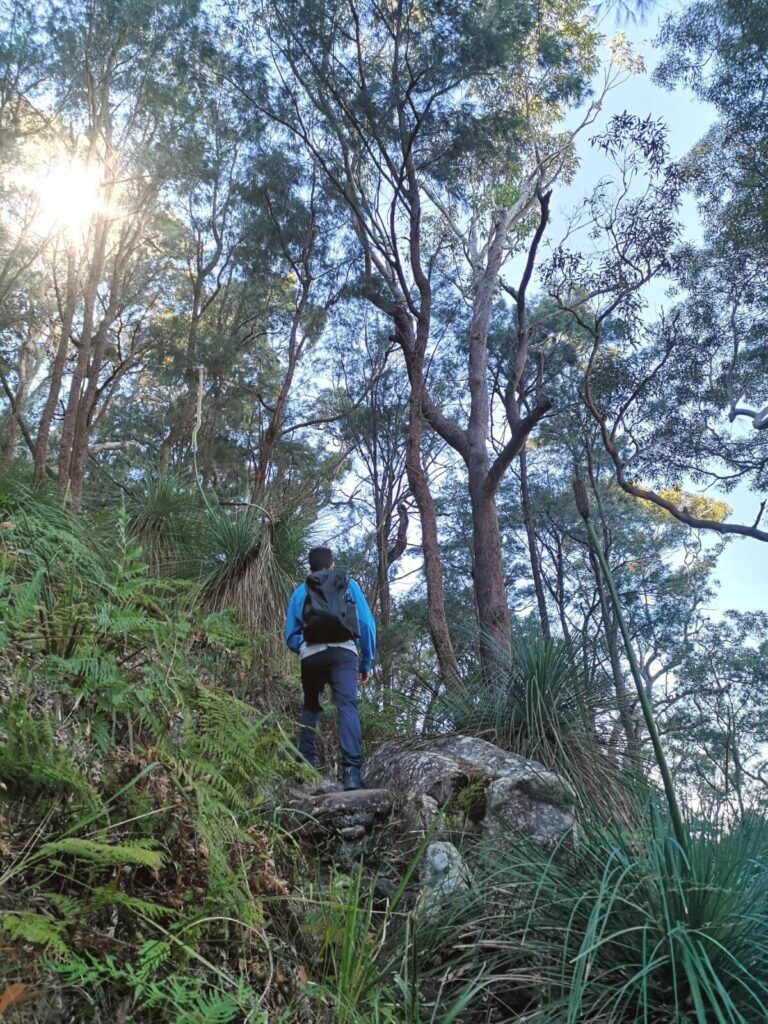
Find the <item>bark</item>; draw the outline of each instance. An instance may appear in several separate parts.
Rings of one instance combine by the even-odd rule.
[[[406,470],[409,487],[419,510],[427,594],[427,612],[428,624],[441,675],[449,686],[459,681],[459,671],[449,631],[445,606],[442,565],[438,535],[436,511],[421,453],[423,425],[420,388],[412,385],[409,406],[409,416],[406,458]]]
[[[196,368],[197,338],[203,313],[202,304],[203,277],[201,270],[193,279],[191,312],[189,329],[187,335],[187,349],[183,377],[187,387],[187,394],[177,402],[172,414],[172,421],[168,434],[161,443],[158,455],[158,463],[161,471],[167,471],[173,447],[193,428],[196,405],[193,397],[197,389],[198,381]]]
[[[126,269],[142,234],[143,224],[140,220],[123,232],[110,276],[109,301],[92,338],[84,383],[85,387],[74,411],[74,429],[71,445],[68,486],[70,505],[75,512],[79,511],[81,501],[90,432],[100,393],[100,380],[109,333],[118,316],[122,298]]]
[[[286,409],[296,370],[304,349],[305,339],[301,333],[301,324],[304,312],[309,301],[311,278],[308,272],[301,282],[301,292],[292,317],[287,354],[287,364],[278,395],[271,412],[270,418],[261,440],[259,455],[255,469],[251,500],[257,502],[265,489],[274,452],[284,424]]]
[[[20,404],[24,399],[27,389],[21,385],[17,388],[15,395],[4,375],[0,371],[0,382],[8,400],[10,408],[9,416],[5,425],[2,449],[2,456],[4,465],[9,465],[13,458],[17,431],[21,433],[30,451],[34,454],[34,442],[24,418]]]
[[[468,467],[473,536],[473,582],[481,632],[480,647],[484,672],[487,675],[508,662],[511,647],[510,622],[502,560],[501,542],[495,494],[487,488],[487,470],[482,464],[474,463]]]
[[[67,258],[67,271],[64,302],[60,307],[60,328],[59,339],[52,367],[50,383],[48,393],[39,424],[34,455],[34,479],[36,484],[40,484],[46,475],[50,433],[61,390],[62,381],[71,339],[77,300],[75,257],[70,249]]]
[[[395,312],[396,337],[403,349],[409,381],[408,431],[406,447],[406,472],[409,488],[419,512],[427,594],[427,614],[428,624],[441,675],[449,686],[459,681],[460,675],[449,631],[445,606],[442,565],[438,534],[436,510],[422,458],[424,377],[422,348],[428,326],[423,320],[419,325],[421,336],[414,332],[411,318],[404,308],[398,307]]]
[[[533,513],[530,498],[526,451],[525,446],[520,450],[520,468],[521,495],[523,518],[526,532],[532,575],[542,632],[547,639],[551,639],[551,630],[535,530],[533,520]]]
[[[9,411],[3,429],[0,447],[0,459],[4,468],[8,468],[13,460],[16,448],[17,434],[21,426],[22,420],[21,413],[25,400],[28,383],[23,372],[23,352],[19,360],[19,381],[15,393],[7,387],[7,383],[3,377],[3,386],[9,402]]]
[[[93,256],[88,272],[83,301],[83,319],[76,363],[73,371],[61,432],[58,466],[58,489],[69,497],[71,463],[79,410],[94,338],[96,306],[98,287],[102,279],[105,261],[108,230],[107,217],[100,217],[94,232]]]

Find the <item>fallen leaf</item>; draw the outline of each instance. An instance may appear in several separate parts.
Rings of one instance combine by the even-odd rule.
[[[29,987],[27,984],[16,983],[7,988],[0,998],[0,1015],[22,996]]]

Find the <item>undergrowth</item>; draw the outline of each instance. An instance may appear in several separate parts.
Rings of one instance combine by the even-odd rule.
[[[228,610],[205,611],[188,581],[158,576],[143,558],[124,511],[113,517],[71,518],[55,501],[3,482],[0,498],[0,682],[0,783],[5,797],[0,842],[0,943],[4,953],[0,977],[4,983],[30,986],[12,1012],[20,1020],[224,1022],[236,1019],[262,1020],[271,994],[263,981],[274,972],[274,955],[265,939],[263,896],[286,888],[274,862],[279,838],[261,809],[272,785],[293,770],[293,749],[276,721],[233,696],[247,688],[252,647]]]
[[[150,537],[157,515],[136,528],[135,511],[70,518],[56,500],[0,482],[0,881],[0,1014],[18,1024],[103,1024],[490,1024],[762,1024],[768,1016],[768,830],[759,817],[717,834],[687,826],[683,844],[669,826],[669,815],[599,754],[594,723],[603,696],[577,676],[565,650],[544,642],[517,649],[515,661],[487,692],[455,691],[442,709],[448,724],[483,734],[568,776],[581,802],[578,837],[546,850],[510,834],[466,843],[468,886],[435,903],[416,898],[424,839],[393,890],[382,896],[370,866],[323,873],[273,824],[270,809],[282,783],[302,773],[277,717],[252,700],[255,645],[226,605],[230,598],[253,604],[263,564],[256,557],[267,527],[244,521],[219,538],[246,556],[218,575],[206,601],[199,580],[168,575],[166,556],[176,542],[171,526],[145,558],[137,536]],[[471,816],[480,794],[469,787],[455,811]],[[275,615],[281,575],[274,572],[268,606]]]

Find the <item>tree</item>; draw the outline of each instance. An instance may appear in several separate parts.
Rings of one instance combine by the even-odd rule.
[[[509,644],[509,628],[495,500],[497,486],[528,434],[549,408],[542,394],[521,394],[521,383],[528,358],[525,295],[548,214],[549,188],[570,160],[572,137],[552,135],[551,128],[567,102],[583,96],[595,41],[578,4],[459,6],[398,4],[388,11],[366,2],[323,5],[288,2],[263,8],[273,80],[270,101],[256,106],[302,142],[348,212],[350,226],[360,251],[362,292],[391,321],[406,364],[411,398],[407,467],[410,488],[419,509],[433,638],[445,675],[456,675],[446,623],[434,507],[421,460],[422,419],[427,421],[465,462],[472,513],[479,625],[490,640],[486,650]],[[489,317],[503,264],[531,235],[525,271],[515,295],[519,326],[508,362],[506,401],[511,433],[501,453],[489,452],[491,421],[487,350]],[[437,323],[446,316],[460,324],[457,340],[465,354],[468,411],[465,418],[448,416],[433,399],[429,377]]]
[[[768,478],[768,437],[761,393],[768,365],[767,328],[764,281],[767,253],[764,173],[766,141],[763,117],[766,45],[764,4],[696,2],[666,20],[661,37],[667,52],[657,74],[667,86],[685,81],[700,98],[714,104],[719,114],[714,126],[677,168],[670,168],[679,189],[688,188],[697,196],[704,227],[704,243],[678,245],[675,237],[663,233],[667,256],[658,251],[658,269],[675,279],[680,299],[643,336],[635,333],[636,355],[625,364],[632,380],[619,404],[611,410],[593,407],[597,418],[606,422],[605,439],[619,483],[629,493],[654,502],[691,528],[767,541],[768,532],[761,523],[766,503],[759,503],[753,523],[734,523],[717,513],[723,503],[682,502],[676,497],[693,482],[727,492],[741,481],[763,492]]]
[[[100,0],[61,7],[51,3],[39,28],[47,37],[46,90],[28,100],[48,105],[57,147],[54,170],[90,183],[90,208],[80,207],[78,219],[65,224],[60,251],[51,268],[57,294],[58,339],[36,443],[36,474],[39,480],[45,471],[51,428],[66,374],[68,388],[59,438],[58,483],[75,510],[80,504],[90,434],[99,405],[106,400],[132,361],[135,341],[156,299],[157,263],[158,197],[172,170],[160,139],[172,137],[175,123],[183,117],[177,88],[184,52],[197,41],[195,3],[158,6],[140,0],[126,5]],[[76,350],[70,366],[71,345]]]

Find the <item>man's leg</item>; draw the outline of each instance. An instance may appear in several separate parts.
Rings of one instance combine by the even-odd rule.
[[[313,768],[317,768],[317,733],[322,707],[320,697],[326,681],[326,668],[317,664],[317,659],[323,656],[319,654],[301,660],[301,677],[303,693],[303,705],[300,715],[301,728],[298,739],[298,748],[301,755]]]
[[[354,768],[359,770],[363,763],[360,720],[358,707],[359,691],[358,682],[359,674],[357,653],[346,649],[330,648],[325,652],[329,657],[329,679],[333,694],[334,703],[337,709],[338,733],[343,768]]]

